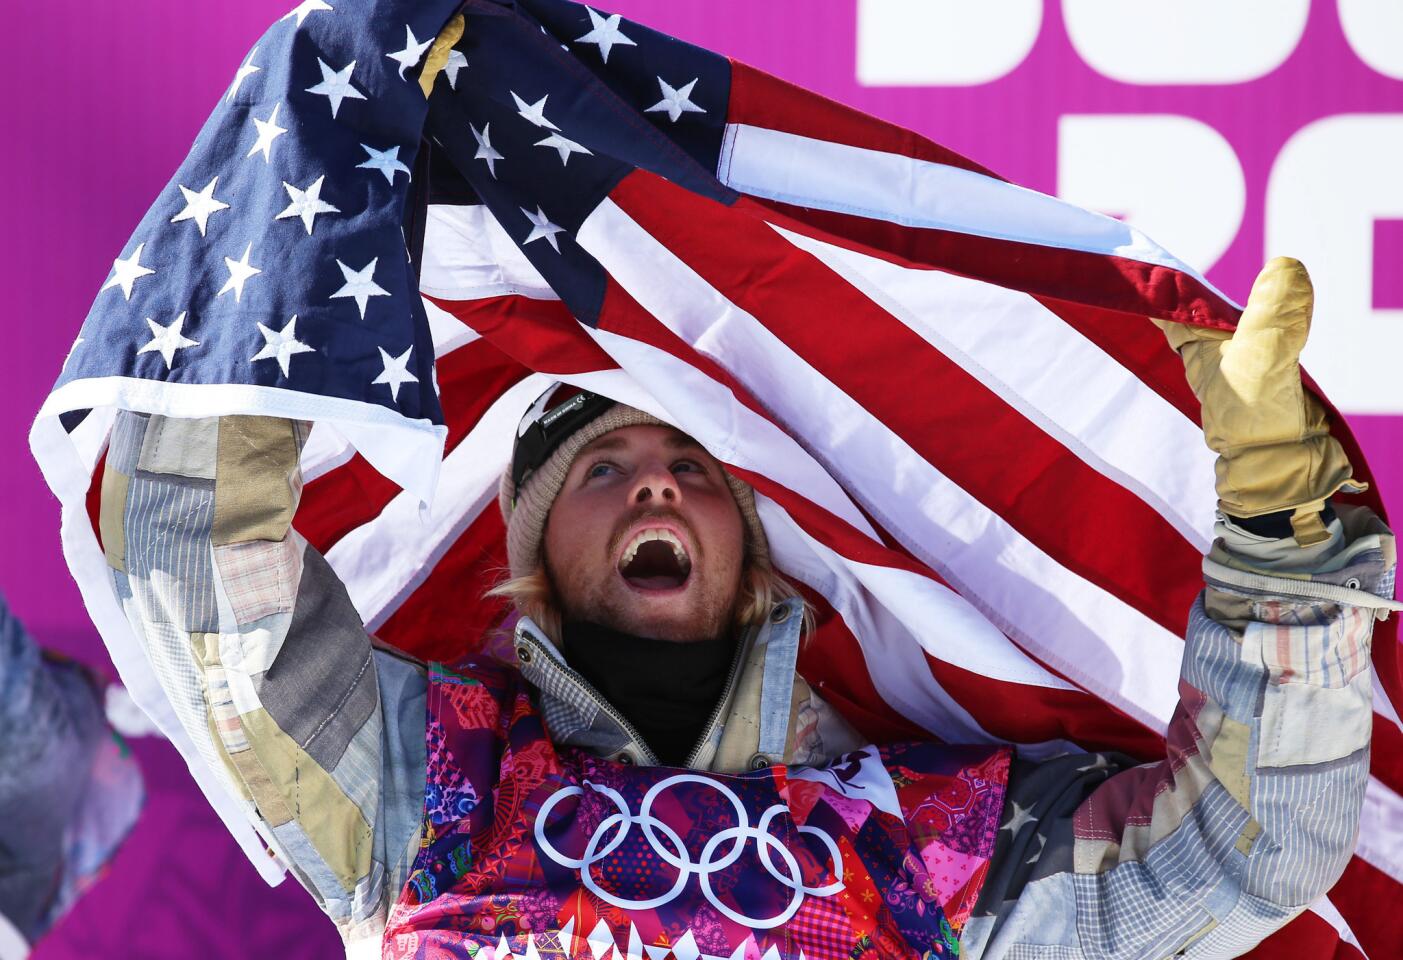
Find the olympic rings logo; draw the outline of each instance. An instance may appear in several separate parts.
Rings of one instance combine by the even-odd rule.
[[[590,837],[581,858],[567,857],[545,838],[545,824],[554,807],[567,797],[583,795],[583,787],[573,786],[556,791],[542,806],[533,829],[540,851],[556,863],[579,871],[584,887],[611,905],[627,910],[649,910],[671,902],[683,892],[692,876],[696,876],[702,894],[713,907],[733,921],[753,929],[771,929],[788,921],[798,912],[806,895],[828,897],[844,889],[841,857],[836,843],[823,829],[799,825],[798,832],[817,838],[827,849],[836,881],[820,887],[805,886],[798,861],[786,845],[769,832],[774,817],[788,813],[785,807],[777,804],[765,810],[756,826],[751,827],[746,807],[725,785],[713,779],[695,774],[676,774],[657,783],[648,790],[636,815],[630,812],[627,801],[617,790],[585,780],[584,786],[609,799],[618,810],[604,819]],[[735,811],[737,825],[718,832],[708,839],[695,863],[678,833],[651,813],[653,804],[664,790],[681,783],[699,783],[725,796]],[[602,888],[594,877],[593,866],[610,856],[625,840],[636,824],[654,853],[679,873],[668,892],[646,900],[624,899]],[[771,877],[792,892],[787,906],[773,917],[751,918],[720,901],[712,887],[711,876],[735,864],[751,839],[757,843],[760,861]],[[783,870],[777,867],[772,851],[777,854]],[[718,856],[724,844],[731,846]]]

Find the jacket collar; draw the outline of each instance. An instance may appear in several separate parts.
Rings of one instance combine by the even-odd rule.
[[[734,667],[722,696],[687,764],[692,769],[711,769],[723,731],[737,710],[737,689],[758,685],[761,692],[759,703],[747,703],[743,712],[756,731],[756,758],[768,763],[780,762],[788,729],[795,660],[802,621],[802,601],[791,599],[777,605],[763,623],[747,628],[739,643]],[[540,693],[544,719],[554,742],[586,748],[606,758],[643,765],[656,765],[659,761],[626,719],[598,690],[568,665],[563,654],[530,618],[522,616],[514,629],[513,646],[521,675]]]

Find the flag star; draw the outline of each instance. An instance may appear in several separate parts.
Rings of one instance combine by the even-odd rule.
[[[382,372],[373,380],[371,384],[386,384],[390,386],[393,401],[397,402],[397,397],[400,386],[406,383],[418,382],[418,377],[406,370],[413,348],[412,344],[404,353],[397,357],[392,357],[383,348],[377,347],[381,356],[383,367]]]
[[[625,45],[636,46],[635,42],[620,32],[621,15],[613,14],[605,18],[589,7],[585,7],[593,28],[586,34],[578,38],[575,42],[596,44],[599,48],[603,61],[607,63],[613,45]]]
[[[298,216],[302,219],[308,235],[312,235],[315,216],[320,213],[337,213],[341,212],[337,207],[320,199],[320,193],[325,177],[325,175],[319,177],[304,190],[284,181],[283,185],[291,200],[288,207],[275,216],[275,220]]]
[[[265,340],[264,346],[251,358],[251,362],[267,359],[276,359],[284,377],[289,377],[290,359],[296,354],[308,352],[316,352],[314,348],[296,339],[295,328],[298,317],[294,314],[281,331],[274,331],[260,322],[257,325]]]
[[[534,145],[555,148],[558,152],[563,165],[568,165],[568,158],[571,153],[578,152],[587,155],[593,155],[591,151],[574,141],[564,137],[557,133],[553,133],[541,141],[539,141]]]
[[[383,173],[388,183],[392,184],[395,172],[405,172],[408,176],[409,168],[398,159],[399,148],[398,144],[384,151],[379,151],[364,144],[360,145],[366,152],[369,159],[357,165],[358,169],[365,169],[378,170]]]
[[[1047,840],[1045,834],[1038,834],[1037,837],[1039,844],[1038,848],[1025,863],[1030,864],[1036,863],[1042,855],[1045,849]]]
[[[159,352],[164,359],[167,369],[171,368],[175,354],[178,350],[193,346],[199,345],[199,342],[182,336],[182,327],[188,313],[182,311],[176,319],[168,326],[162,326],[150,318],[145,318],[152,334],[152,339],[138,350],[138,354],[150,352]]]
[[[305,92],[328,97],[333,119],[337,116],[342,101],[347,98],[365,100],[366,96],[351,84],[350,80],[356,61],[352,61],[339,71],[335,71],[318,57],[318,64],[322,74],[322,82],[309,88]]]
[[[663,98],[657,103],[645,109],[645,112],[666,111],[671,121],[675,123],[684,112],[692,112],[705,113],[705,111],[690,100],[691,93],[700,78],[696,78],[679,88],[674,88],[660,77],[657,77]]]
[[[535,214],[524,208],[519,208],[532,224],[532,228],[529,234],[522,242],[523,246],[539,239],[545,239],[558,254],[559,250],[558,242],[555,235],[565,231],[550,221],[539,206]]]
[[[373,259],[363,268],[358,271],[351,268],[338,259],[336,262],[341,271],[346,282],[341,289],[330,295],[330,298],[353,298],[358,305],[361,318],[364,319],[369,298],[375,296],[389,296],[389,293],[374,282],[373,276],[379,257]]]
[[[134,252],[126,260],[120,259],[113,259],[113,275],[103,286],[100,290],[121,286],[125,299],[129,300],[136,280],[144,276],[155,274],[154,270],[143,265],[139,262],[145,243],[138,244]]]
[[[238,69],[235,77],[226,96],[226,101],[231,100],[237,93],[243,82],[248,76],[260,71],[262,68],[252,63],[253,58],[258,48],[256,44],[250,51],[245,61]]]
[[[419,42],[408,25],[406,25],[406,45],[402,50],[387,54],[387,58],[394,60],[399,64],[399,75],[401,79],[405,78],[406,70],[417,65],[434,40],[431,36],[429,40]]]
[[[468,67],[468,62],[465,56],[461,51],[454,49],[449,52],[447,61],[444,67],[444,73],[447,77],[451,88],[456,90],[456,81],[458,73],[461,69]]]
[[[544,107],[549,95],[543,95],[535,104],[528,104],[513,91],[509,91],[517,106],[519,115],[538,127],[556,131],[561,129],[544,117]]]
[[[263,153],[266,165],[270,160],[270,152],[275,139],[288,131],[275,123],[282,103],[275,104],[272,112],[266,120],[251,118],[257,132],[257,138],[255,143],[247,153],[246,158],[251,157],[258,153]]]
[[[250,265],[248,261],[251,251],[251,241],[240,260],[224,257],[225,264],[230,276],[215,297],[221,296],[232,289],[235,293],[236,302],[240,302],[244,283],[251,277],[262,272],[261,268]]]
[[[496,179],[494,161],[505,158],[492,145],[490,141],[490,121],[484,127],[480,133],[476,128],[469,124],[472,133],[477,142],[477,150],[473,159],[482,159],[486,161],[491,175]]]
[[[212,213],[229,208],[229,204],[220,201],[213,196],[219,177],[215,176],[200,192],[193,191],[183,185],[179,185],[186,203],[185,208],[171,219],[171,223],[187,220],[194,220],[202,236],[206,234],[207,222]]]
[[[296,27],[300,28],[307,16],[316,11],[334,11],[333,7],[324,0],[303,0],[298,5],[281,19],[284,20],[297,17]]]
[[[1109,764],[1105,756],[1101,754],[1096,754],[1094,763],[1077,768],[1077,772],[1083,772],[1101,770],[1109,768]]]
[[[1012,835],[1016,837],[1023,826],[1028,823],[1035,822],[1037,818],[1032,815],[1031,808],[1025,809],[1015,802],[1011,802],[1012,812],[1009,822],[1001,826],[1000,830],[1010,830]]]

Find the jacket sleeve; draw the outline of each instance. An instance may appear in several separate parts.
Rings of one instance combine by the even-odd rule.
[[[1352,855],[1367,780],[1373,705],[1369,651],[1374,621],[1399,606],[1391,600],[1395,562],[1394,538],[1369,510],[1341,508],[1329,541],[1311,548],[1259,537],[1224,522],[1204,565],[1206,585],[1191,612],[1179,685],[1180,700],[1166,735],[1167,759],[1142,766],[1115,754],[1065,756],[1039,763],[1017,761],[989,878],[964,933],[963,954],[973,958],[1093,958],[1228,957],[1240,955],[1326,894]]]
[[[245,803],[261,834],[352,943],[379,938],[388,901],[396,895],[412,860],[422,809],[424,757],[424,675],[418,666],[373,649],[351,600],[329,564],[290,526],[301,492],[300,454],[304,425],[272,418],[177,419],[122,412],[113,428],[103,478],[99,527],[115,591],[158,679],[205,761]]]

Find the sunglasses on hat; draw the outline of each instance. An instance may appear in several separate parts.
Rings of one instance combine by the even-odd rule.
[[[566,439],[614,406],[615,400],[558,382],[547,389],[528,409],[518,425],[511,464],[512,506],[516,504],[522,485],[532,472],[544,464]]]

